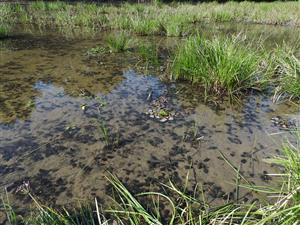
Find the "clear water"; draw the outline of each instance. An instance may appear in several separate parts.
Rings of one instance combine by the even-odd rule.
[[[271,122],[272,117],[294,118],[298,116],[298,107],[293,104],[273,104],[270,97],[255,94],[247,96],[239,105],[226,103],[215,105],[203,103],[201,91],[187,83],[176,83],[161,81],[159,72],[149,72],[143,74],[141,68],[137,69],[139,58],[132,52],[109,54],[97,57],[86,57],[86,51],[96,45],[104,46],[104,37],[65,39],[56,34],[40,36],[36,34],[26,35],[20,33],[1,41],[0,63],[0,186],[2,191],[6,187],[10,196],[15,204],[24,207],[29,199],[15,191],[23,181],[29,181],[31,190],[40,199],[52,204],[63,205],[75,202],[79,199],[91,199],[96,196],[105,203],[109,192],[109,184],[105,177],[110,172],[115,174],[134,192],[160,188],[159,182],[167,183],[169,179],[182,186],[188,176],[190,190],[198,183],[202,185],[210,201],[216,202],[235,198],[235,173],[222,156],[221,151],[231,163],[237,167],[250,182],[262,185],[270,185],[274,182],[268,174],[279,170],[262,160],[278,153],[283,136],[289,135]],[[165,122],[147,115],[148,110],[157,107],[158,102],[164,102],[165,108],[175,114],[174,120]],[[179,39],[151,38],[145,40],[151,43],[158,43],[163,47],[172,47]],[[239,33],[239,26],[225,27],[214,25],[211,33]],[[282,40],[286,38],[286,33],[294,34],[293,29],[272,27],[272,34]],[[259,36],[254,30],[265,30],[244,26],[254,39]],[[103,129],[107,130],[110,144],[105,144]],[[245,200],[255,198],[250,193],[244,192]],[[278,41],[271,38],[266,43],[271,46]],[[270,134],[280,132],[276,136]]]

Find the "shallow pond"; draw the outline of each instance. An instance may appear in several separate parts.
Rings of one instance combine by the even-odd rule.
[[[188,84],[165,82],[160,79],[159,73],[150,71],[146,74],[141,74],[141,69],[137,69],[138,57],[131,52],[108,54],[92,58],[86,55],[87,50],[98,45],[104,45],[103,37],[67,40],[57,35],[45,36],[19,34],[1,41],[0,61],[0,186],[3,194],[5,186],[14,203],[22,207],[29,199],[15,191],[25,181],[29,182],[33,193],[46,202],[61,205],[75,202],[79,199],[90,199],[95,195],[104,203],[110,191],[108,182],[105,177],[110,172],[115,174],[134,192],[159,189],[159,182],[167,183],[169,179],[180,186],[185,182],[187,174],[191,190],[197,182],[202,185],[210,202],[235,198],[235,173],[220,152],[224,154],[227,160],[237,167],[249,181],[262,185],[271,185],[273,181],[269,174],[279,170],[262,160],[278,153],[283,136],[288,134],[275,124],[273,118],[279,116],[286,120],[298,117],[298,108],[293,104],[273,104],[270,97],[253,94],[245,98],[239,105],[221,104],[216,105],[203,103],[201,92]],[[150,42],[158,43],[162,46],[172,46],[174,39],[154,38],[143,38]],[[168,113],[168,121],[155,117]],[[255,198],[250,194],[245,192],[244,200]],[[269,135],[277,132],[284,133],[276,136]],[[285,32],[294,33],[286,27]],[[217,26],[215,33],[220,32]],[[231,30],[225,29],[225,34]],[[277,28],[273,27],[274,34]]]

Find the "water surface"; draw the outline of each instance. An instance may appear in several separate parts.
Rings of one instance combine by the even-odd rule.
[[[190,190],[198,183],[202,185],[210,201],[221,201],[235,198],[235,173],[222,156],[221,151],[231,163],[237,167],[250,182],[261,185],[271,185],[273,181],[269,174],[279,170],[262,160],[278,153],[283,134],[275,137],[269,135],[282,131],[270,121],[275,115],[288,119],[295,118],[298,114],[298,108],[292,104],[273,104],[270,97],[252,93],[238,105],[225,103],[216,105],[203,103],[201,91],[187,83],[173,83],[160,80],[160,74],[154,72],[142,73],[136,66],[139,62],[137,55],[131,52],[108,54],[97,57],[88,57],[85,52],[96,45],[105,45],[102,37],[68,40],[58,36],[19,34],[1,41],[2,47],[0,54],[0,183],[2,191],[6,187],[13,202],[23,207],[29,199],[15,191],[24,181],[28,181],[32,192],[42,200],[51,203],[61,205],[74,202],[79,199],[92,199],[95,195],[104,203],[107,199],[106,194],[110,194],[108,182],[105,177],[110,172],[115,174],[134,192],[159,189],[159,182],[166,183],[169,179],[182,186],[188,176]],[[147,112],[163,102],[166,109],[174,114],[174,120],[165,122],[150,117]],[[173,39],[162,39],[150,38],[145,41],[159,43],[162,47],[175,45]],[[110,142],[107,146],[103,133],[103,128],[108,132]],[[250,193],[244,193],[246,200],[255,198]]]

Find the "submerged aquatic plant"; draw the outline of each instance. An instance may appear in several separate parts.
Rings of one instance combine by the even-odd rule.
[[[107,39],[106,39],[108,46],[109,47],[111,52],[122,52],[126,50],[127,50],[130,40],[129,36],[126,33],[122,32],[114,35],[109,35]]]
[[[198,35],[189,38],[184,45],[180,46],[175,56],[172,68],[174,79],[185,79],[201,85],[204,89],[206,95],[211,94],[219,96],[227,95],[232,97],[244,90],[251,88],[258,88],[264,83],[258,66],[260,59],[258,53],[249,47],[245,46],[245,43],[240,43],[239,40],[232,38],[207,40]]]

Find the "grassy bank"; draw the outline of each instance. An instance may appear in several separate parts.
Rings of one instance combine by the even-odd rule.
[[[249,224],[298,224],[300,221],[300,200],[299,196],[300,184],[299,173],[300,175],[300,149],[298,145],[299,135],[296,138],[296,145],[286,141],[282,148],[282,154],[268,161],[270,162],[279,165],[284,169],[284,173],[275,176],[282,176],[281,183],[277,189],[273,187],[257,187],[252,185],[240,174],[240,182],[237,184],[242,188],[246,188],[258,192],[268,193],[273,196],[268,204],[261,202],[258,200],[250,204],[245,204],[239,201],[227,202],[221,205],[212,207],[205,201],[205,195],[200,188],[195,189],[193,194],[187,192],[185,187],[178,188],[172,183],[164,185],[165,192],[161,193],[155,192],[150,192],[133,195],[120,181],[116,176],[108,175],[108,182],[113,186],[115,203],[109,210],[101,211],[96,199],[92,206],[82,206],[80,209],[67,211],[65,210],[58,210],[44,206],[38,202],[28,186],[25,183],[20,190],[26,195],[30,195],[34,207],[30,209],[31,216],[24,218],[16,215],[10,205],[8,200],[4,199],[2,207],[7,214],[7,219],[12,225],[23,224],[49,224],[53,225],[86,224],[133,224],[137,225],[142,224],[156,225],[169,224]],[[238,171],[232,164],[228,163],[237,173]]]
[[[224,4],[213,3],[189,4],[185,4],[175,3],[170,5],[164,4],[133,4],[111,5],[105,4],[99,5],[95,4],[81,3],[70,4],[62,2],[46,2],[39,1],[24,5],[4,3],[0,4],[0,20],[10,24],[16,23],[26,25],[31,24],[45,29],[50,27],[54,27],[60,29],[64,32],[70,31],[74,32],[80,28],[88,29],[92,32],[101,29],[122,29],[142,35],[152,35],[157,34],[171,36],[180,36],[193,32],[195,27],[195,23],[204,21],[215,22],[234,22],[255,23],[281,25],[300,26],[300,6],[299,2],[283,2],[261,3],[243,2],[239,3],[235,2],[228,2]]]

